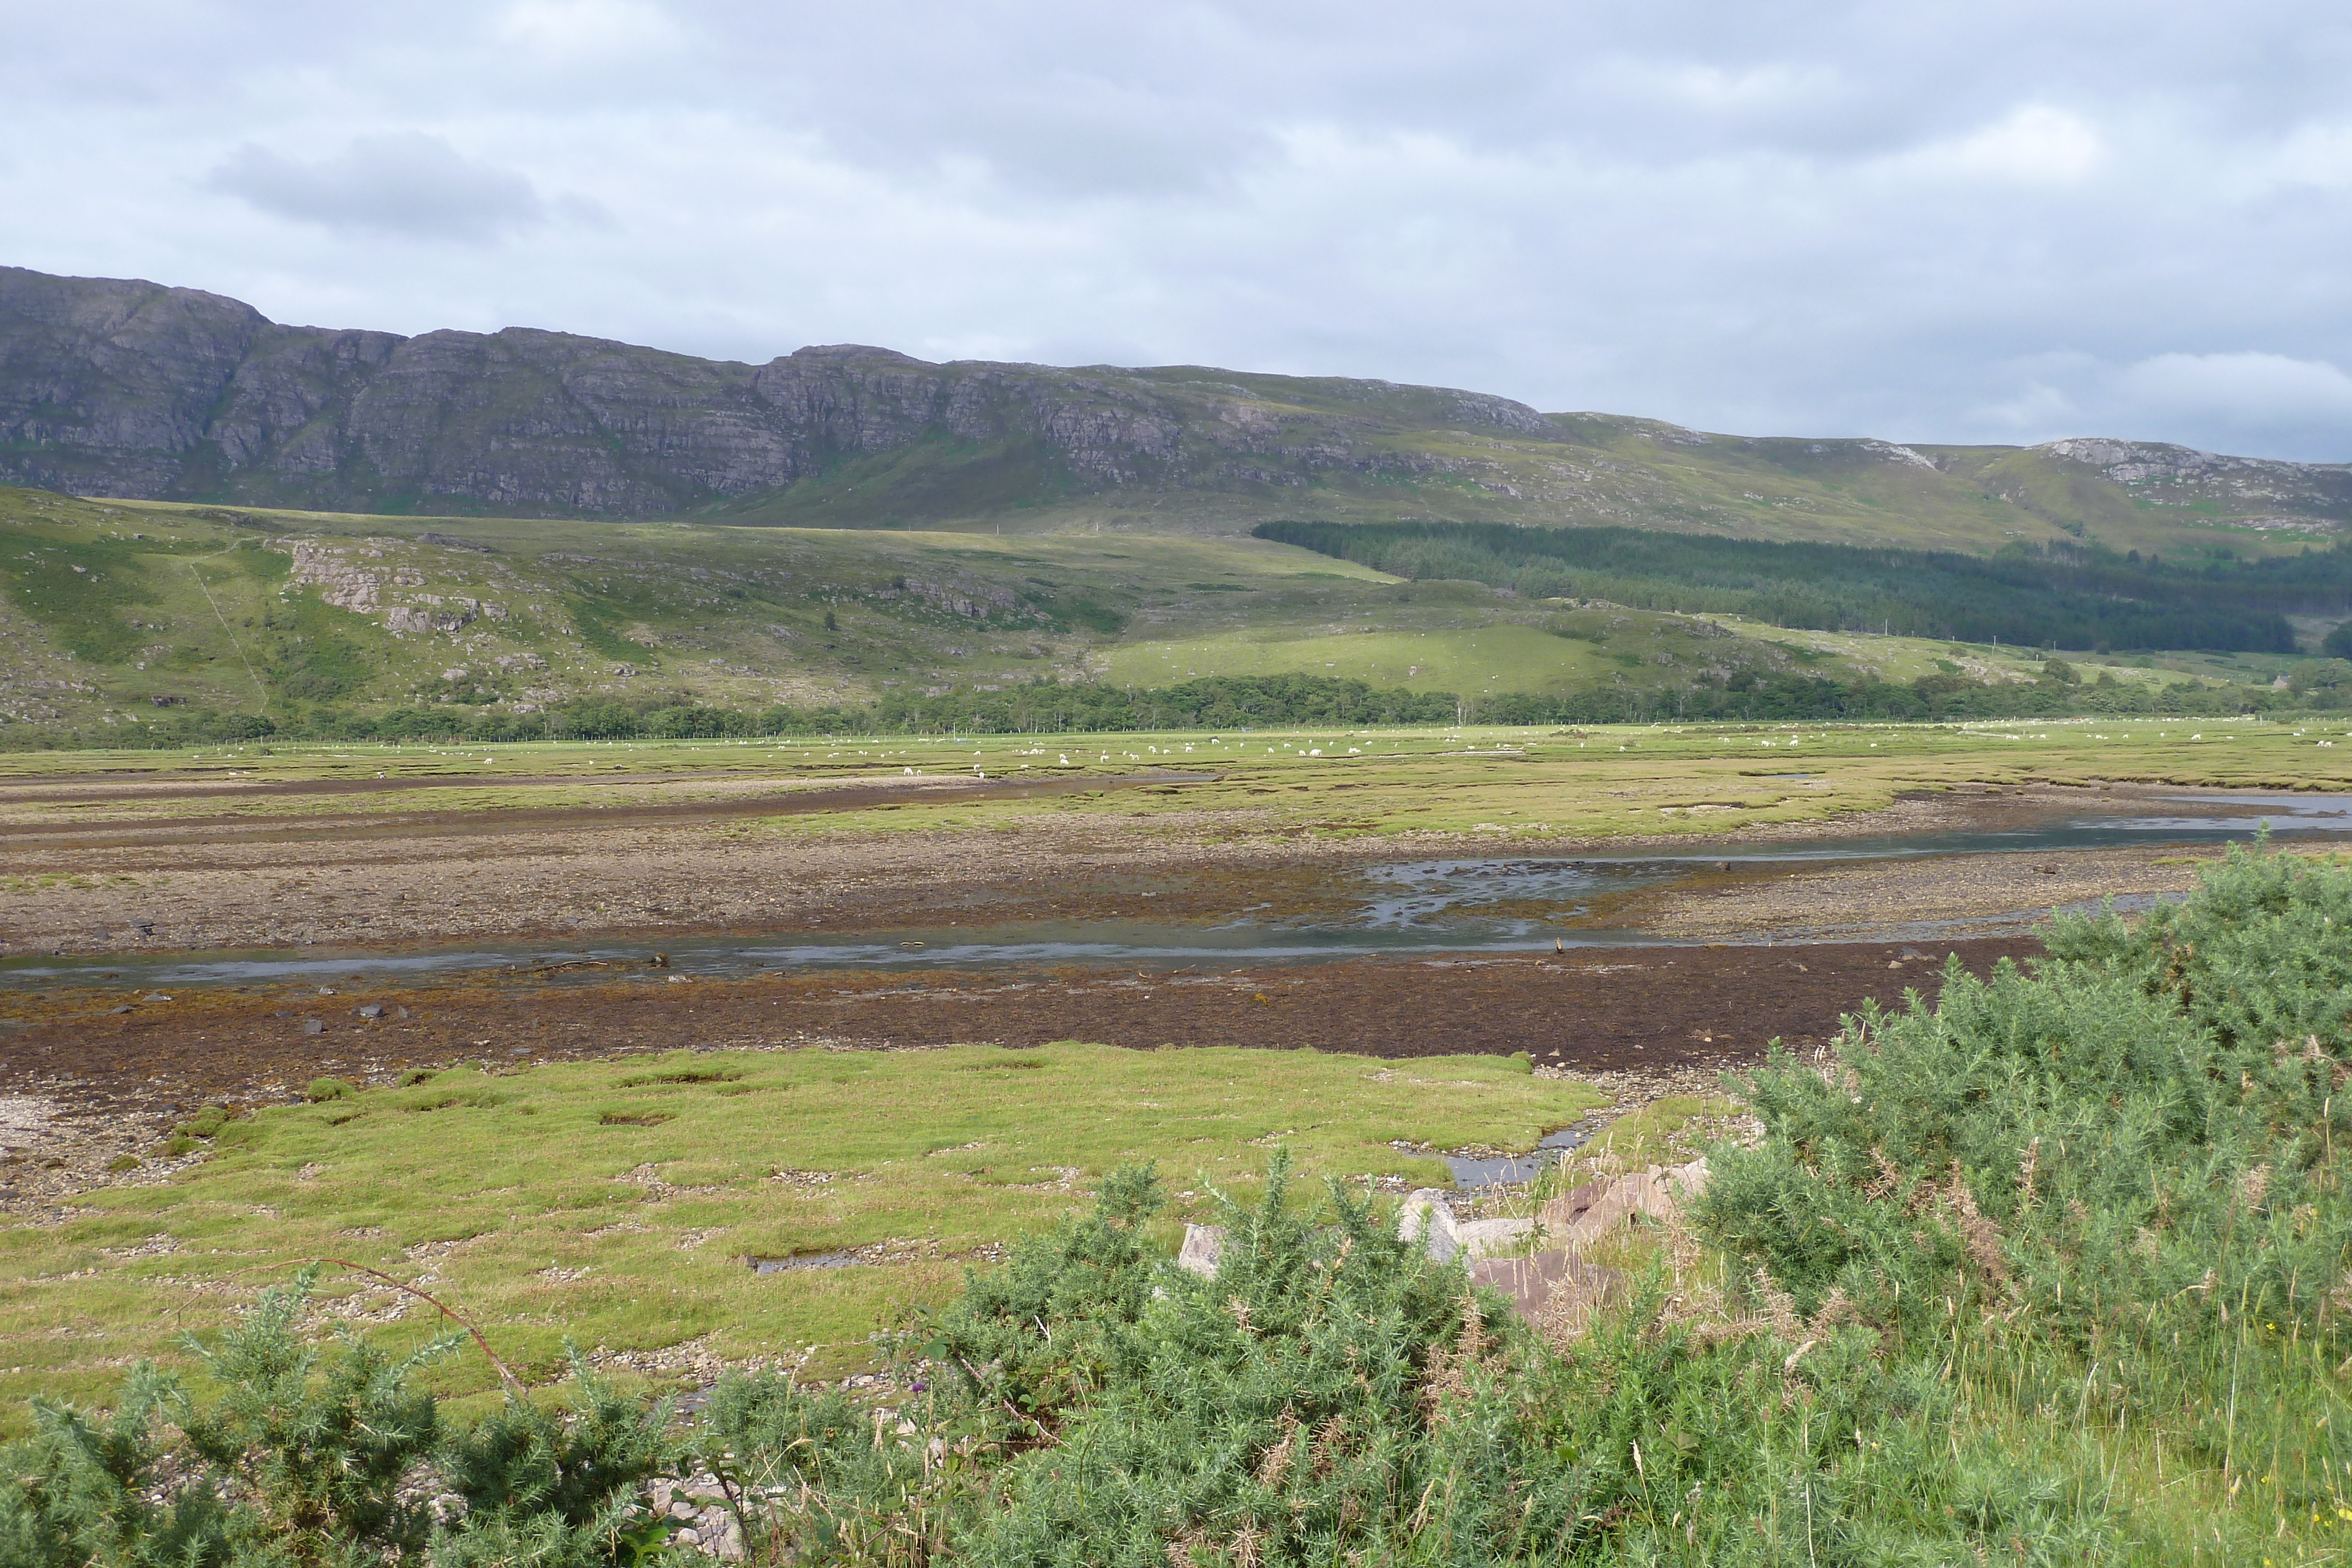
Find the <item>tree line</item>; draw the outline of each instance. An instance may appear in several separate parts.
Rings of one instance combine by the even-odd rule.
[[[1563,694],[1417,692],[1325,676],[1212,677],[1159,689],[1038,682],[1004,691],[887,695],[872,705],[735,708],[698,703],[681,695],[581,700],[530,714],[456,705],[401,707],[377,714],[321,707],[289,716],[180,709],[150,723],[71,730],[0,725],[0,750],[173,747],[265,739],[490,743],[565,739],[695,739],[847,735],[1002,735],[1474,724],[1523,725],[1807,720],[1940,720],[2090,715],[2210,716],[2337,710],[2352,705],[2352,662],[2322,660],[2305,667],[2290,688],[2124,684],[2106,672],[2089,683],[2063,660],[2049,660],[2035,681],[1989,685],[1942,674],[1898,683],[1746,671],[1676,687],[1611,687]]]

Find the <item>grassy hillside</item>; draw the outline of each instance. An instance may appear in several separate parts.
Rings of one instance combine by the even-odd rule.
[[[1734,612],[1785,625],[1829,629],[1851,627],[2074,650],[2176,648],[2294,653],[2298,641],[2288,612],[2334,619],[2352,613],[2352,552],[2336,549],[2245,561],[2225,548],[2167,559],[2071,544],[2039,550],[2013,544],[1990,556],[1799,541],[1768,542],[1610,527],[1560,528],[1459,523],[1346,524],[1280,522],[1259,525],[1253,537],[1299,546],[1411,579],[1474,580],[1528,597],[1591,596],[1656,610]]]
[[[2248,463],[2236,470],[2182,449],[2119,443],[2011,447],[1904,447],[1869,439],[1789,440],[1707,434],[1654,421],[1595,414],[1548,414],[1537,429],[1447,428],[1422,406],[1368,409],[1355,384],[1177,370],[1118,372],[1172,402],[1212,447],[1233,423],[1268,433],[1242,463],[1220,452],[1220,465],[1136,484],[1086,482],[1033,443],[961,444],[944,437],[849,462],[823,476],[715,505],[702,515],[720,521],[860,528],[994,528],[1028,532],[1087,528],[1228,534],[1276,519],[1368,522],[1419,519],[1581,526],[1611,524],[1728,537],[1990,552],[2007,544],[2104,543],[2119,552],[2279,554],[2332,541],[2352,526],[2352,479],[2342,467]]]
[[[1471,581],[1402,581],[1363,566],[1262,540],[1106,531],[1053,535],[916,532],[488,518],[402,519],[81,499],[0,488],[0,628],[13,652],[0,676],[0,725],[91,733],[155,725],[194,713],[265,716],[282,727],[323,713],[380,714],[401,707],[465,716],[531,715],[576,702],[810,708],[956,691],[1009,692],[1040,681],[1159,688],[1208,676],[1298,673],[1473,699],[1494,693],[1672,692],[1698,680],[1911,678],[1935,673],[2017,682],[2039,676],[2042,659],[2011,648],[1793,632],[1727,615],[1684,615],[1520,597]],[[2126,682],[2270,680],[2296,660],[2243,653],[2220,662],[2165,658],[2084,662]]]

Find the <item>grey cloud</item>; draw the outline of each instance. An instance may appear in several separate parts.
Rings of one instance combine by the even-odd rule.
[[[374,231],[418,238],[481,242],[546,221],[547,210],[530,180],[520,173],[467,159],[440,137],[416,131],[358,137],[342,152],[319,162],[299,162],[248,142],[209,173],[207,183],[215,190],[237,196],[265,212],[336,230]]]
[[[2352,421],[2328,378],[2352,366],[2352,16],[2337,0],[1984,0],[1599,3],[1550,0],[1194,0],[1148,7],[1061,0],[491,0],[333,9],[275,0],[85,0],[75,7],[23,5],[9,36],[22,109],[0,206],[50,215],[4,259],[60,271],[159,277],[248,298],[274,317],[410,329],[522,320],[754,361],[809,341],[873,340],[940,356],[1204,363],[1475,386],[1552,408],[1609,408],[1722,430],[2027,442],[2070,434],[2137,435],[2280,455],[2352,458]],[[208,193],[174,172],[218,165]],[[384,234],[467,243],[383,246]]]
[[[2226,449],[2252,444],[2285,448],[2305,456],[2329,455],[2343,461],[2352,429],[2352,377],[2336,364],[2273,353],[2231,352],[2210,354],[2166,353],[2126,366],[2115,377],[2110,395],[2126,428],[2160,430],[2169,425],[2201,431],[2207,445]]]

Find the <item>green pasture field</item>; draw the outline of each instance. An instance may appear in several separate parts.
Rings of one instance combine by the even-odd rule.
[[[1500,690],[1550,695],[1591,688],[1628,666],[1592,643],[1563,637],[1533,624],[1490,623],[1460,630],[1357,630],[1275,625],[1214,632],[1195,638],[1127,642],[1108,655],[1103,677],[1113,684],[1159,687],[1199,677],[1293,674],[1363,681],[1378,687],[1454,692],[1467,698]],[[1619,639],[1621,654],[1662,619],[1627,612],[1620,617],[1641,630]]]
[[[538,1379],[560,1376],[563,1344],[640,1356],[688,1345],[726,1360],[776,1360],[835,1376],[868,1364],[868,1336],[916,1304],[943,1302],[995,1247],[1087,1202],[1090,1186],[1118,1166],[1151,1159],[1181,1198],[1158,1234],[1173,1249],[1184,1218],[1213,1218],[1213,1188],[1246,1197],[1278,1143],[1309,1172],[1351,1179],[1387,1175],[1443,1186],[1446,1169],[1421,1148],[1525,1148],[1601,1103],[1587,1087],[1533,1076],[1523,1061],[1473,1056],[1391,1062],[1309,1051],[1139,1051],[1066,1042],[1036,1049],[691,1053],[486,1072],[467,1067],[226,1123],[202,1160],[146,1185],[113,1186],[81,1198],[65,1221],[0,1233],[0,1420],[20,1427],[27,1394],[95,1398],[132,1358],[175,1355],[174,1340],[315,1256],[342,1259],[426,1290],[478,1322],[501,1356]],[[331,1271],[332,1312],[407,1343],[436,1331],[431,1312],[360,1274]],[[747,1261],[856,1249],[880,1261],[757,1274]],[[470,1356],[439,1375],[449,1393],[492,1389],[492,1370]]]
[[[2352,718],[2293,724],[2233,718],[1988,721],[1965,725],[1821,724],[1273,730],[1243,732],[734,741],[549,742],[470,747],[345,743],[252,745],[183,752],[0,753],[0,821],[89,822],[224,816],[459,815],[495,810],[729,799],[748,789],[962,778],[1105,783],[1161,769],[1199,778],[1021,797],[952,799],[726,820],[677,831],[737,835],[981,831],[1096,824],[1184,838],[1294,840],[1442,834],[1500,841],[1682,836],[1827,820],[1883,808],[1905,792],[1976,786],[2137,784],[2283,790],[2352,789]],[[144,800],[75,795],[38,799],[42,779],[187,781],[414,780],[417,787],[351,793],[216,795]]]

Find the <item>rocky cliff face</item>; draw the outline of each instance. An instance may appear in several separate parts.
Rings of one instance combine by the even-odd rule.
[[[2352,469],[2345,465],[2286,463],[2214,454],[2174,444],[2098,439],[2068,439],[2051,443],[2040,449],[2053,458],[2094,470],[2109,482],[2151,498],[2150,505],[2220,502],[2237,513],[2270,513],[2277,515],[2243,517],[2246,527],[2294,527],[2314,515],[2339,518],[2352,503]]]
[[[1081,371],[985,363],[932,364],[877,348],[810,347],[757,367],[533,329],[397,335],[279,326],[230,298],[136,281],[65,278],[0,267],[0,479],[94,495],[223,499],[371,509],[440,508],[611,516],[658,515],[784,487],[856,459],[918,446],[1024,448],[1045,481],[1064,492],[1265,476],[1332,465],[1363,472],[1381,465],[1369,449],[1397,429],[1434,423],[1546,435],[1545,416],[1507,400],[1368,382],[1309,383],[1328,409],[1269,404],[1265,390],[1208,381],[1225,372]]]
[[[1901,446],[1873,440],[1748,439],[1601,414],[1546,414],[1504,398],[1377,382],[1264,376],[1195,367],[1069,369],[971,361],[933,364],[876,347],[810,347],[754,367],[537,329],[397,335],[276,325],[237,300],[139,281],[66,278],[0,267],[0,481],[91,495],[369,511],[631,517],[699,512],[735,520],[890,527],[1013,514],[1117,516],[1155,526],[1239,528],[1265,517],[1417,517],[1722,528],[1739,534],[1994,549],[2019,538],[2168,549],[2207,544],[2215,527],[2318,539],[2352,525],[2352,467],[2263,462],[2112,440],[2063,441],[2035,449]]]

